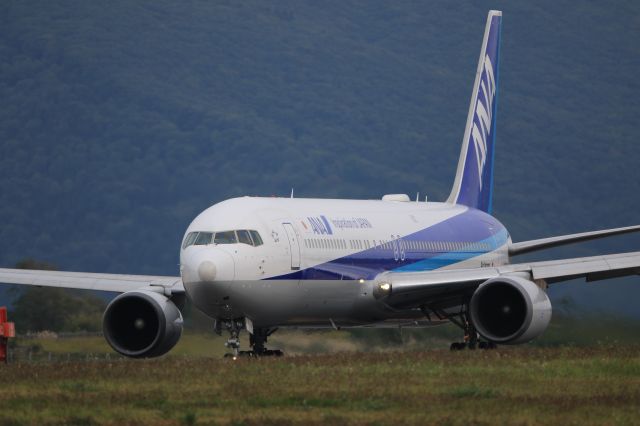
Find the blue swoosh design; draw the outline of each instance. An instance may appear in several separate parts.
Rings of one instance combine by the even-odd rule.
[[[404,259],[395,260],[397,246],[391,243],[392,249],[379,246],[358,252],[298,271],[264,279],[269,280],[343,280],[372,279],[380,273],[386,271],[429,271],[458,263],[495,250],[506,243],[509,235],[503,225],[490,215],[475,209],[470,209],[462,213],[432,226],[400,238],[406,251]],[[440,242],[456,244],[463,249],[434,252],[414,251],[407,249],[414,242]]]

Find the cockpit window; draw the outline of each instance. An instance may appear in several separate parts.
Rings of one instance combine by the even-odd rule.
[[[188,233],[184,240],[182,247],[184,249],[192,245],[208,245],[213,243],[218,244],[233,244],[240,243],[258,247],[264,243],[258,232],[254,230],[235,230],[237,231],[207,232],[192,232]]]
[[[198,233],[196,232],[192,232],[188,234],[185,239],[182,247],[184,249],[189,246],[192,245],[196,238]]]
[[[246,230],[237,230],[236,232],[239,244],[240,243],[246,244],[250,245],[253,245],[253,243],[250,236],[248,231]]]
[[[206,245],[211,243],[212,238],[213,234],[210,232],[200,232],[195,240],[194,245]]]
[[[258,232],[254,230],[250,230],[249,233],[250,233],[253,240],[254,246],[259,246],[263,244],[263,242]]]
[[[216,232],[214,242],[216,244],[233,244],[237,243],[236,235],[234,231],[225,231],[221,232]]]

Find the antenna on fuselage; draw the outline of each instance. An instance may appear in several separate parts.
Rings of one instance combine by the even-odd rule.
[[[420,193],[418,192],[417,191],[416,198],[416,203],[420,202],[419,201],[419,197]]]
[[[293,189],[292,187],[291,192],[290,198],[293,199],[294,197],[294,187]]]

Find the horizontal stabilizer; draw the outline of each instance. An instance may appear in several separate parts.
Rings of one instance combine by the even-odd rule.
[[[640,231],[640,225],[626,227],[588,232],[559,236],[533,240],[516,243],[512,243],[509,247],[509,256],[519,255],[535,251],[573,243],[591,240],[617,235]]]

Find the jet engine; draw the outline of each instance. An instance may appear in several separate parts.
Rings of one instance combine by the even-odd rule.
[[[551,318],[552,310],[551,304],[546,292],[530,280],[516,276],[506,276],[488,280],[479,286],[472,297],[469,308],[471,320],[481,336],[493,342],[505,344],[515,344],[528,342],[542,334],[547,327]]]
[[[103,330],[105,338],[114,350],[125,356],[137,358],[161,356],[173,348],[178,341],[182,333],[183,321],[181,313],[177,306],[169,299],[163,295],[149,290],[135,290],[124,293],[117,297],[108,305],[103,318]]]

